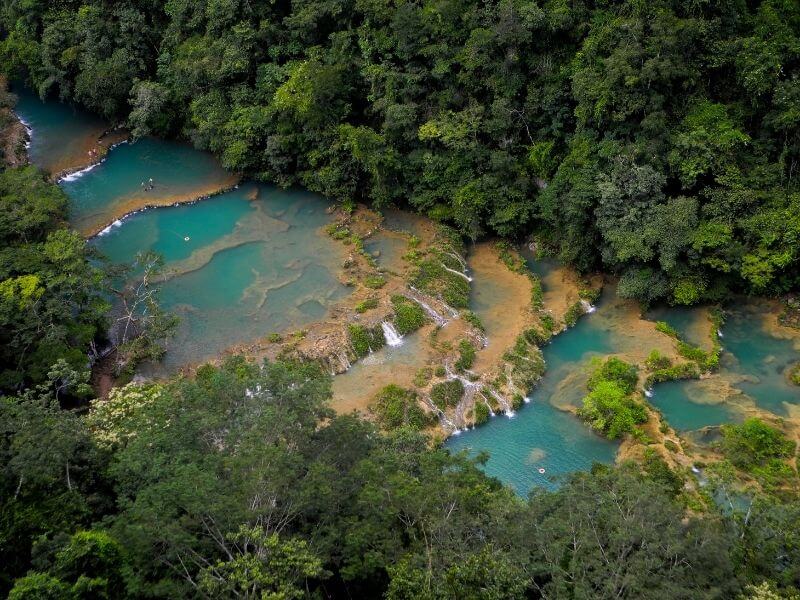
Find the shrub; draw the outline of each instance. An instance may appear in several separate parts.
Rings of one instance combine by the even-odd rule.
[[[367,328],[358,324],[349,324],[348,330],[350,341],[354,351],[359,358],[365,356],[371,351],[376,350],[385,345],[385,339],[381,327]]]
[[[476,357],[476,350],[473,344],[469,340],[464,339],[460,340],[458,345],[459,357],[455,363],[455,368],[460,371],[463,371],[472,367]]]
[[[355,308],[356,312],[360,313],[364,313],[368,310],[376,308],[378,306],[378,302],[377,298],[367,298],[357,304]]]
[[[615,357],[610,357],[602,365],[595,369],[589,380],[588,385],[589,390],[593,390],[601,381],[611,381],[616,383],[625,394],[629,394],[633,392],[636,386],[638,379],[636,367]]]
[[[585,308],[581,302],[576,302],[568,308],[565,314],[564,318],[564,322],[567,327],[571,327],[575,325],[580,317],[585,313]]]
[[[796,385],[800,386],[800,361],[789,368],[789,372],[788,374],[790,382]]]
[[[653,349],[650,353],[645,361],[645,365],[649,370],[653,371],[662,369],[666,369],[672,366],[672,362],[670,358],[661,354],[657,349]]]
[[[457,379],[436,383],[431,390],[431,399],[436,406],[443,410],[447,407],[451,407],[456,406],[463,396],[464,390],[463,383]]]
[[[795,443],[787,439],[784,433],[757,418],[749,418],[739,425],[729,424],[721,426],[722,438],[720,445],[723,452],[733,465],[743,470],[750,471],[757,467],[764,467],[770,461],[790,456],[794,451]]]
[[[554,332],[556,323],[554,317],[548,313],[544,312],[540,314],[540,322],[546,333],[551,334]]]
[[[415,374],[413,380],[414,385],[420,388],[426,386],[430,381],[432,377],[433,373],[432,369],[429,367],[421,367]]]
[[[598,382],[587,396],[583,400],[583,405],[578,411],[578,415],[590,424],[592,428],[602,433],[610,439],[616,439],[626,433],[636,433],[640,431],[635,425],[647,421],[647,412],[643,405],[629,396],[617,381],[604,380]]]
[[[486,331],[485,330],[484,326],[479,317],[473,312],[468,310],[462,312],[462,318],[476,329],[482,332]]]
[[[437,366],[434,371],[434,374],[438,377],[442,377],[446,374],[446,370],[444,366],[442,365],[437,365]]]
[[[530,272],[529,277],[531,281],[531,304],[533,308],[537,310],[542,309],[544,305],[543,296],[543,288],[540,279]]]
[[[488,420],[490,412],[488,406],[482,403],[476,403],[473,410],[474,416],[474,421],[477,426],[484,423]]]
[[[669,381],[687,379],[696,379],[700,377],[700,371],[694,363],[689,362],[679,364],[671,367],[654,371],[648,376],[645,382],[645,388],[650,388],[655,384]]]
[[[281,342],[282,338],[282,337],[279,333],[274,332],[272,333],[271,333],[267,336],[267,340],[271,343],[277,343]]]
[[[427,320],[426,314],[423,308],[416,302],[403,296],[397,295],[393,295],[391,300],[394,310],[394,326],[402,336],[418,329],[424,325]]]
[[[430,415],[420,407],[415,393],[393,384],[390,384],[381,389],[370,406],[370,410],[376,417],[381,426],[390,430],[405,426],[418,430],[425,428],[433,422]]]
[[[523,332],[523,336],[526,341],[531,345],[540,346],[546,343],[550,336],[540,331],[534,327],[531,328],[527,329]]]

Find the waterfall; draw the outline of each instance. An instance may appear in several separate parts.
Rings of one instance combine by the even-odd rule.
[[[472,277],[469,276],[465,273],[457,271],[448,267],[442,263],[441,263],[443,268],[447,271],[462,277],[468,282],[472,282]]]
[[[580,302],[586,314],[595,312],[596,308],[595,306],[594,306],[588,301],[584,299],[581,299]]]
[[[462,257],[453,252],[445,252],[445,254],[450,256],[454,258],[459,262],[462,267],[462,268],[466,270],[466,263]]]
[[[402,337],[397,331],[393,325],[393,324],[387,321],[382,321],[381,325],[383,332],[387,345],[394,347],[402,345],[403,342]]]
[[[420,298],[416,296],[409,296],[409,298],[421,306],[426,312],[434,321],[438,326],[444,326],[448,321],[434,309]],[[418,293],[417,289],[410,287],[413,292]]]
[[[647,398],[649,398],[653,397],[653,390],[651,389],[646,389],[645,388],[644,393]]]

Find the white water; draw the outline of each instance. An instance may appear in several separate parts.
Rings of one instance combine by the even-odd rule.
[[[452,273],[460,276],[464,278],[467,282],[472,282],[473,278],[469,276],[462,272],[457,271],[448,267],[442,263],[442,267],[446,270]]]
[[[99,232],[97,234],[97,238],[105,235],[112,231],[113,229],[122,225],[122,220],[116,220]]]
[[[596,307],[591,304],[591,303],[584,299],[581,299],[580,302],[582,306],[584,309],[585,313],[589,314],[595,312],[596,308]]]
[[[76,180],[92,170],[104,161],[99,161],[88,166],[80,170],[76,171],[64,176],[58,180],[59,183],[64,182],[71,182]]]
[[[421,306],[434,321],[437,325],[442,326],[446,325],[448,321],[434,309],[429,305],[421,299],[415,296],[408,296],[414,301]],[[418,291],[412,287],[410,289],[414,292]]]
[[[387,321],[383,321],[381,325],[383,332],[387,345],[394,347],[402,345],[403,341],[402,336],[398,333],[393,324]]]

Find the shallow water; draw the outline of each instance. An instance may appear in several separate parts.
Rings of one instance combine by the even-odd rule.
[[[333,406],[339,412],[349,412],[353,410],[363,410],[384,386],[393,383],[402,387],[410,387],[417,371],[428,364],[429,355],[424,330],[405,335],[401,346],[385,346],[355,363],[348,371],[333,378]]]
[[[776,337],[765,326],[764,316],[769,309],[768,305],[765,301],[752,300],[727,308],[728,315],[722,330],[724,336],[721,341],[724,349],[722,365],[722,375],[735,375],[744,379],[734,385],[754,400],[757,406],[781,416],[787,416],[786,404],[800,404],[800,388],[788,382],[785,373],[786,368],[800,359],[800,354],[796,340]]]
[[[112,150],[104,162],[75,178],[68,178],[62,182],[62,186],[70,198],[70,220],[79,231],[93,233],[102,228],[114,219],[148,204],[161,204],[189,200],[214,192],[231,185],[235,182],[235,177],[226,172],[211,154],[198,151],[185,144],[147,138],[136,142],[123,144]],[[153,189],[145,189],[152,177]]]
[[[736,408],[709,389],[703,382],[689,380],[665,382],[657,385],[652,396],[648,400],[652,405],[660,410],[670,425],[679,432],[685,432],[741,420],[741,414]]]
[[[704,323],[707,318],[706,311],[697,308],[660,306],[647,310],[646,318],[653,321],[665,321],[678,332],[682,339],[691,344],[705,348],[710,348],[710,342],[705,335],[707,328]]]
[[[570,413],[556,407],[576,405],[585,393],[585,381],[592,357],[613,352],[617,341],[610,325],[616,317],[617,308],[611,303],[601,302],[597,312],[580,320],[575,327],[558,335],[542,349],[548,370],[530,396],[531,402],[519,409],[513,419],[499,414],[486,424],[448,439],[446,446],[452,451],[468,450],[472,455],[485,451],[491,454],[484,470],[513,487],[519,494],[526,495],[534,486],[555,487],[559,478],[575,471],[589,468],[595,462],[612,463],[619,445],[595,434]],[[546,266],[538,265],[539,270],[546,271]],[[538,473],[540,468],[546,469],[544,474]]]
[[[43,101],[30,90],[19,86],[14,86],[13,91],[19,98],[14,110],[32,130],[29,155],[32,162],[47,172],[54,173],[74,167],[87,159],[88,144],[95,141],[107,129],[108,124],[98,117],[55,101]]]
[[[160,287],[162,307],[182,318],[176,338],[170,341],[165,361],[154,372],[163,372],[211,358],[233,345],[252,342],[269,334],[299,328],[323,317],[332,303],[349,293],[335,276],[342,259],[339,245],[319,230],[331,220],[326,213],[327,201],[309,192],[279,190],[271,186],[247,184],[238,189],[195,204],[149,210],[133,216],[93,241],[98,250],[117,263],[130,263],[139,250],[153,250],[164,256],[167,279]],[[251,200],[257,189],[259,198]]]

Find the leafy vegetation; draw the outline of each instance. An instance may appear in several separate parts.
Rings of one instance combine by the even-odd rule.
[[[477,351],[474,345],[468,339],[463,339],[459,341],[458,348],[459,356],[454,365],[457,370],[462,371],[469,369],[473,366],[476,356]]]
[[[394,325],[398,332],[402,335],[415,331],[424,325],[427,320],[427,316],[423,308],[416,302],[404,296],[398,295],[393,295],[391,299],[392,305],[394,309]]]
[[[385,429],[390,430],[405,426],[419,431],[432,424],[432,418],[420,407],[415,393],[393,384],[390,384],[381,389],[371,405],[370,410],[375,414],[379,424]]]
[[[733,424],[722,425],[722,434],[721,449],[734,466],[744,470],[752,470],[758,467],[763,467],[769,462],[790,456],[795,451],[795,443],[790,440],[779,430],[756,418],[749,418],[739,425]]]
[[[610,439],[616,439],[627,433],[636,434],[641,433],[637,425],[647,420],[647,412],[644,406],[633,394],[637,381],[637,373],[636,368],[615,357],[611,357],[604,363],[596,367],[588,382],[589,394],[583,398],[583,405],[578,411],[578,415],[590,424],[592,428],[604,434]]]
[[[382,348],[385,344],[385,338],[381,327],[377,326],[369,328],[360,324],[352,323],[348,325],[348,331],[351,345],[356,355],[360,358],[365,356],[372,351]]]
[[[508,237],[535,231],[542,246],[583,270],[602,268],[621,274],[620,293],[647,301],[663,299],[682,304],[717,298],[727,290],[782,292],[797,286],[799,191],[795,168],[800,152],[800,122],[797,118],[798,4],[784,0],[687,4],[681,0],[553,3],[516,5],[462,2],[449,11],[429,2],[412,5],[325,4],[318,1],[305,5],[157,3],[127,0],[110,11],[98,0],[81,4],[7,3],[1,19],[0,69],[27,81],[42,94],[77,102],[140,135],[182,135],[220,155],[226,166],[286,185],[299,184],[344,202],[402,203],[455,226],[470,238],[489,233]]]
[[[464,385],[460,380],[456,379],[435,383],[430,390],[430,397],[433,403],[439,408],[443,410],[448,407],[452,407],[456,406],[463,396],[464,392]]]

